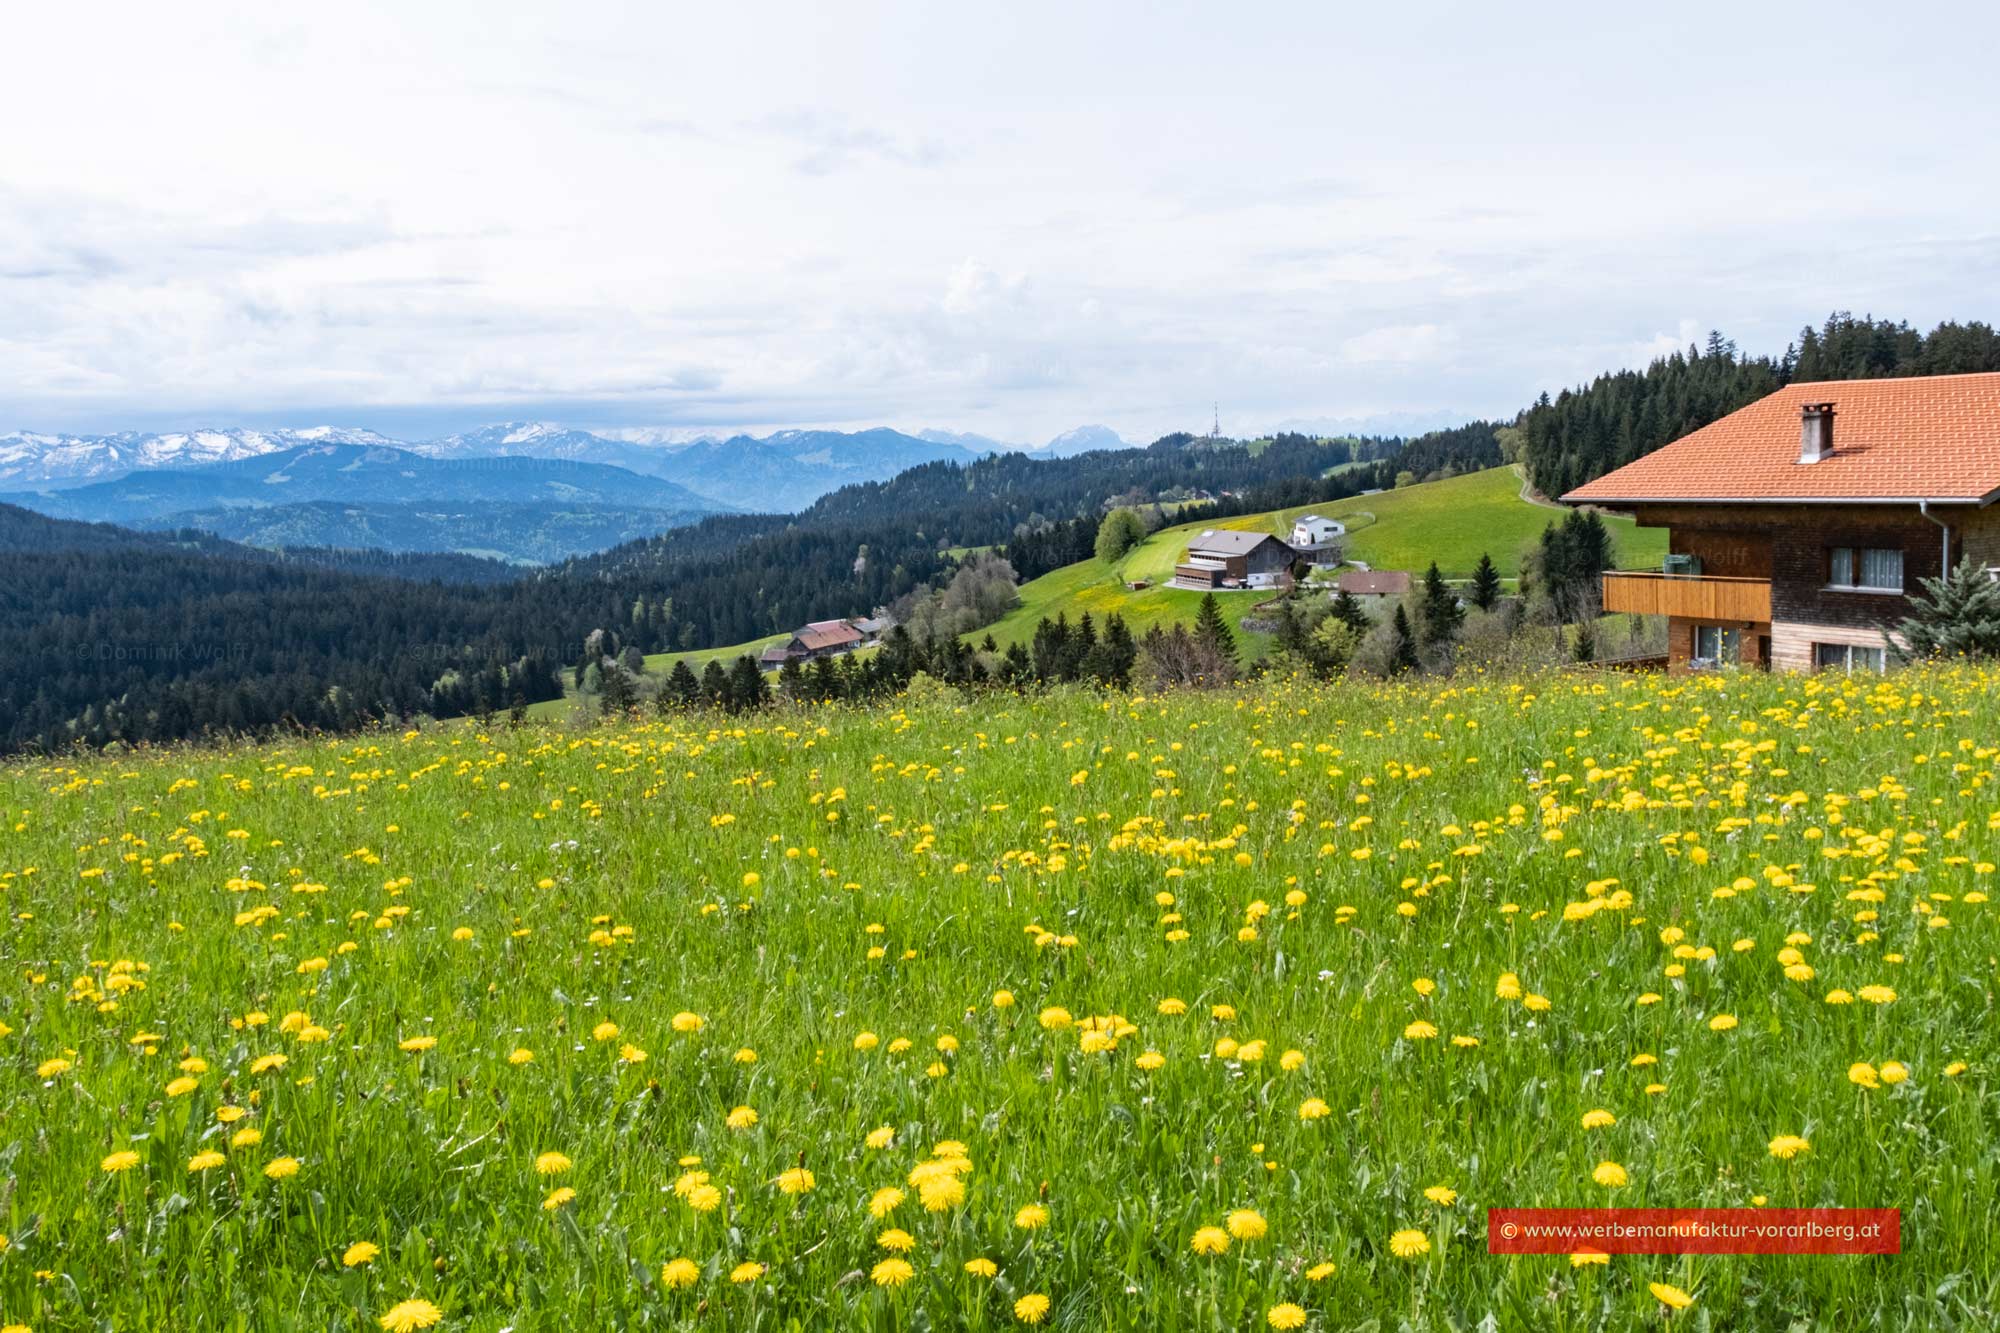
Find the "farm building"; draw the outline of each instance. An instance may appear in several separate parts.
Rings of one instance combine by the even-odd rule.
[[[1292,546],[1273,534],[1230,530],[1206,530],[1189,542],[1184,559],[1176,565],[1173,583],[1177,587],[1207,589],[1272,588],[1290,580],[1290,567],[1299,556]]]
[[[1565,495],[1564,501],[1630,508],[1640,525],[1669,528],[1670,552],[1661,571],[1605,573],[1602,586],[1604,611],[1666,616],[1671,670],[1732,664],[1793,670],[1881,670],[1917,583],[1967,558],[1995,572],[2000,566],[2000,373],[1793,384]]]
[[[809,623],[794,633],[786,642],[769,646],[760,654],[759,663],[764,670],[776,670],[793,661],[801,662],[820,657],[839,655],[876,642],[892,624],[885,616],[872,618],[827,620]]]
[[[1404,571],[1378,570],[1355,570],[1341,574],[1335,584],[1335,593],[1346,593],[1372,612],[1376,608],[1399,600],[1409,593],[1412,583],[1411,575]]]

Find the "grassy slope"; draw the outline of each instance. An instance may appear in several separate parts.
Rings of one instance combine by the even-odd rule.
[[[999,644],[1028,640],[1039,619],[1066,612],[1073,621],[1086,611],[1099,621],[1112,612],[1122,614],[1137,635],[1152,625],[1193,619],[1202,593],[1156,586],[1135,594],[1125,588],[1129,580],[1167,580],[1191,537],[1208,527],[1288,533],[1295,518],[1309,512],[1339,518],[1349,526],[1348,555],[1375,568],[1420,571],[1434,558],[1448,577],[1468,578],[1482,553],[1490,553],[1503,575],[1517,574],[1520,554],[1561,511],[1520,499],[1521,477],[1513,468],[1504,467],[1370,496],[1162,529],[1113,567],[1091,559],[1056,571],[1022,585],[1022,605],[990,629]],[[1653,564],[1665,550],[1665,535],[1616,517],[1607,518],[1622,568]],[[1228,593],[1220,598],[1226,618],[1235,626],[1263,596],[1256,593]],[[1260,656],[1268,644],[1267,636],[1251,634],[1241,639],[1248,653]]]
[[[684,661],[698,677],[710,660],[720,660],[726,668],[742,653],[757,657],[766,647],[787,641],[791,636],[787,631],[744,643],[685,652],[651,654],[644,657],[646,676],[641,688],[649,688],[665,678],[677,661]],[[565,697],[530,705],[529,715],[539,718],[565,718],[577,708],[578,698],[569,668],[565,667],[563,674]],[[595,695],[589,697],[594,707]]]

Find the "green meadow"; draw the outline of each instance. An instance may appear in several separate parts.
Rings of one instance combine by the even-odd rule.
[[[326,740],[17,762],[0,769],[7,986],[0,996],[0,1325],[31,1329],[729,1329],[1977,1329],[2000,1322],[1993,1024],[2000,697],[1989,674],[1963,669],[1876,677],[1481,675],[1395,684],[1267,679],[1240,691],[1149,697],[1076,691],[658,718],[617,727],[432,728]],[[1901,1207],[1903,1253],[1889,1257],[1490,1256],[1489,1206]]]

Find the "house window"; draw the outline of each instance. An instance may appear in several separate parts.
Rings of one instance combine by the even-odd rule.
[[[1902,592],[1904,587],[1904,563],[1902,549],[1835,547],[1829,550],[1829,586],[1843,590]]]
[[[1709,667],[1735,664],[1740,660],[1741,634],[1739,630],[1717,625],[1696,625],[1693,634],[1693,665],[1697,667]]]
[[[1886,648],[1823,643],[1814,645],[1815,667],[1820,670],[1835,670],[1847,672],[1864,671],[1882,672],[1886,666]]]

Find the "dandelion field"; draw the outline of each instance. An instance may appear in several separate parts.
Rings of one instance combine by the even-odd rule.
[[[1992,891],[2000,849],[2000,694],[1987,674],[1956,669],[1875,677],[1561,675],[1404,685],[1267,681],[1244,693],[1132,698],[1083,693],[483,732],[464,726],[260,746],[27,762],[0,768],[5,985],[0,991],[0,1325],[33,1329],[1468,1329],[1978,1329],[2000,1322]],[[1486,1207],[1900,1206],[1904,1253],[1890,1257],[1489,1257]]]

